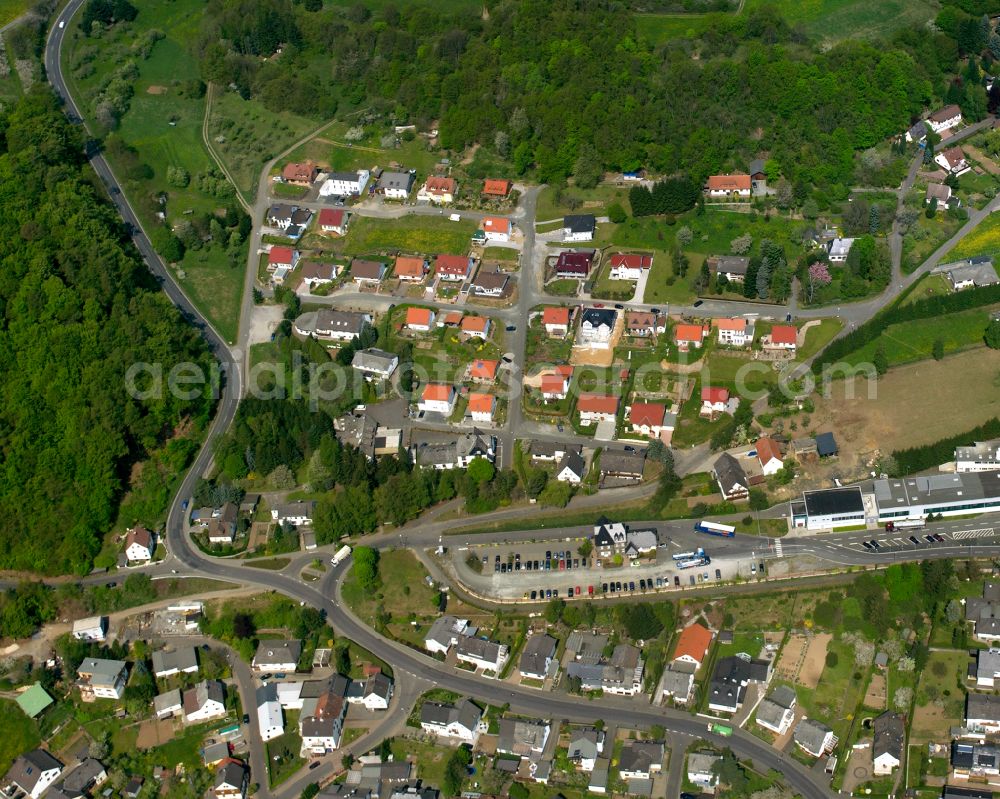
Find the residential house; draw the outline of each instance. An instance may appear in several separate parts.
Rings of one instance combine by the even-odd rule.
[[[344,696],[327,690],[316,699],[309,699],[304,702],[299,721],[299,728],[302,741],[302,753],[308,755],[323,755],[338,748],[341,740],[347,704]]]
[[[762,159],[758,158],[751,161],[749,165],[749,173],[751,180],[751,185],[752,191],[755,196],[766,196],[767,192],[767,187],[766,162]]]
[[[713,636],[712,632],[700,623],[695,622],[684,628],[679,636],[671,659],[671,663],[686,663],[692,665],[696,668],[700,668],[707,656]]]
[[[588,784],[587,789],[591,794],[605,795],[608,789],[610,766],[610,759],[606,757],[601,757],[596,760]]]
[[[622,450],[605,449],[601,454],[600,465],[601,481],[611,478],[619,482],[640,482],[643,476],[645,464],[645,452],[629,452]]]
[[[310,161],[304,162],[291,162],[285,165],[282,170],[282,177],[285,183],[289,183],[294,185],[309,186],[315,181],[319,171],[316,165]]]
[[[87,657],[83,660],[78,668],[78,679],[77,683],[81,692],[81,700],[89,702],[98,699],[120,699],[123,695],[128,672],[126,661]]]
[[[383,171],[377,182],[376,191],[382,194],[386,199],[401,200],[407,200],[415,180],[414,172]]]
[[[232,758],[227,758],[220,766],[216,774],[211,792],[215,799],[245,799],[248,787],[249,771],[244,763]]]
[[[838,237],[828,241],[827,246],[828,258],[831,263],[842,263],[846,262],[850,249],[854,242],[854,238],[844,238]]]
[[[455,645],[456,657],[460,662],[467,663],[485,671],[493,672],[498,675],[509,657],[509,648],[505,645],[485,639],[469,636],[461,636]]]
[[[839,452],[839,448],[832,432],[826,432],[815,435],[816,443],[817,453],[820,458],[836,456]]]
[[[586,474],[586,462],[582,455],[579,451],[569,451],[562,458],[556,468],[556,479],[560,482],[567,482],[573,485],[579,485],[582,481]]]
[[[398,366],[398,355],[376,348],[369,348],[356,351],[352,359],[352,368],[364,375],[369,379],[385,380],[390,377]]]
[[[380,261],[375,261],[356,258],[351,261],[350,271],[351,277],[359,286],[366,285],[374,285],[381,282],[385,275],[387,270],[386,264]]]
[[[624,551],[625,556],[631,560],[635,560],[640,557],[655,554],[658,544],[658,535],[656,529],[628,529]]]
[[[730,282],[744,283],[749,265],[749,258],[744,256],[736,256],[726,255],[724,256],[715,256],[710,258],[706,261],[711,271],[714,271],[717,276],[724,277]]]
[[[476,628],[470,628],[468,620],[460,619],[450,615],[444,615],[437,618],[432,624],[424,640],[424,645],[428,652],[446,654],[452,646],[456,644],[460,638],[475,634]]]
[[[45,750],[37,748],[18,756],[0,783],[0,791],[5,796],[12,798],[22,793],[33,799],[38,799],[61,775],[64,765]]]
[[[970,692],[966,697],[965,720],[964,727],[974,734],[989,735],[1000,733],[1000,696]]]
[[[295,210],[293,206],[286,204],[281,203],[277,204],[273,204],[269,207],[267,215],[267,221],[269,225],[284,231],[292,224],[292,217]]]
[[[625,315],[625,333],[630,336],[641,338],[650,338],[665,331],[664,321],[651,312],[627,311]]]
[[[316,312],[315,333],[317,338],[333,341],[348,342],[352,340],[362,332],[366,324],[370,324],[371,316],[366,313],[335,310],[327,308],[323,308]]]
[[[665,406],[660,403],[646,403],[634,402],[629,410],[629,421],[634,432],[650,438],[660,438],[662,434],[673,430],[676,424],[676,415],[668,412]]]
[[[389,799],[438,799],[439,795],[439,791],[433,788],[418,784],[416,785],[410,785],[394,790]]]
[[[742,704],[746,693],[746,689],[750,682],[765,683],[770,679],[771,662],[765,660],[757,659],[746,660],[737,656],[727,656],[717,661],[709,684],[709,709],[721,712],[735,713]]]
[[[395,276],[401,281],[412,282],[420,282],[425,278],[429,271],[429,265],[426,259],[422,257],[412,257],[400,256],[395,259],[394,272]]]
[[[197,673],[199,669],[197,650],[192,646],[180,646],[170,650],[158,650],[152,653],[151,659],[154,676],[158,678],[163,678],[182,673]]]
[[[784,467],[783,460],[780,447],[774,439],[766,437],[760,437],[755,444],[756,457],[761,467],[762,473],[766,476],[774,475]]]
[[[492,359],[478,359],[473,361],[469,368],[469,379],[476,382],[493,383],[496,379],[500,363],[499,361]]]
[[[155,547],[155,537],[146,527],[138,526],[128,530],[125,541],[125,554],[128,561],[132,563],[148,563],[152,558]]]
[[[435,259],[435,273],[440,280],[458,282],[464,281],[471,275],[474,262],[472,256],[466,255],[438,254]]]
[[[521,677],[542,681],[547,677],[555,656],[557,645],[556,639],[546,634],[536,634],[529,636],[523,647],[518,666]]]
[[[792,450],[795,456],[800,458],[809,455],[817,455],[817,446],[815,438],[811,437],[805,437],[792,440],[791,444]]]
[[[350,696],[348,701],[360,703],[369,711],[380,711],[388,709],[394,689],[393,679],[379,671],[368,676],[361,687],[360,698],[356,700]]]
[[[226,714],[223,686],[220,680],[204,680],[182,693],[182,704],[185,723],[192,724],[223,716]]]
[[[982,287],[995,285],[999,282],[996,270],[994,266],[992,257],[983,255],[968,259],[964,261],[946,265],[937,269],[946,274],[953,290],[957,291],[975,287]]]
[[[86,757],[80,763],[62,782],[63,789],[69,793],[81,795],[92,792],[106,781],[108,776],[104,765],[97,759]]]
[[[542,322],[546,332],[550,336],[559,336],[563,337],[568,334],[570,318],[570,309],[565,307],[559,307],[549,306],[544,308],[542,315]]]
[[[457,183],[453,178],[440,176],[429,176],[423,185],[417,192],[417,201],[428,201],[435,204],[452,204],[457,193]]]
[[[438,413],[449,417],[454,411],[458,393],[453,385],[440,383],[429,383],[424,386],[418,405],[420,411],[428,413]]]
[[[747,201],[751,198],[752,184],[750,175],[744,174],[728,174],[724,175],[713,175],[708,178],[704,187],[703,192],[706,197],[712,200],[732,202],[733,201]]]
[[[74,620],[72,628],[72,637],[77,640],[92,641],[104,641],[108,630],[108,618],[105,616],[93,616],[82,619]]]
[[[955,448],[955,463],[957,472],[972,472],[995,471],[1000,470],[1000,438],[988,441],[974,442],[972,446],[959,447]]]
[[[301,275],[302,283],[311,291],[320,286],[332,284],[339,273],[339,267],[333,264],[310,261],[304,264],[301,271]]]
[[[763,349],[771,351],[787,351],[792,353],[796,352],[798,331],[796,327],[791,325],[774,325],[769,333],[762,338],[762,345]]]
[[[470,337],[476,337],[485,341],[488,338],[491,325],[491,321],[488,317],[472,316],[464,316],[459,327],[461,332]]]
[[[701,389],[701,398],[702,404],[700,410],[699,415],[715,419],[719,414],[729,412],[730,394],[728,388],[707,386]]]
[[[251,665],[254,671],[260,673],[272,673],[295,672],[302,652],[302,644],[301,640],[263,639],[259,643]]]
[[[259,687],[256,692],[257,712],[258,725],[261,738],[265,742],[280,736],[284,733],[284,717],[282,708],[278,699],[277,684],[271,683]]]
[[[714,793],[714,788],[717,783],[717,777],[714,771],[715,764],[722,760],[721,756],[714,753],[702,752],[692,752],[687,757],[687,779],[706,792]]]
[[[564,241],[589,241],[593,240],[597,224],[595,216],[590,214],[584,214],[580,215],[568,215],[564,217],[562,230]]]
[[[974,780],[978,782],[984,781],[988,784],[995,784],[1000,783],[1000,750],[995,744],[968,743],[956,740],[951,743],[951,754],[952,778],[958,780]]]
[[[743,348],[750,347],[754,341],[755,328],[753,323],[744,318],[729,318],[725,319],[714,319],[712,324],[717,329],[718,342],[723,345]]]
[[[588,772],[593,770],[598,756],[604,752],[605,736],[604,731],[591,727],[575,730],[571,736],[567,750],[569,760],[573,762],[579,770]]]
[[[327,178],[320,187],[319,194],[324,197],[334,196],[345,197],[362,195],[367,185],[371,176],[370,170],[359,170],[355,172],[332,172],[327,174]]]
[[[780,686],[762,700],[756,711],[756,723],[780,736],[786,733],[794,720],[796,701],[795,691],[787,686]]]
[[[575,451],[579,453],[581,449],[579,445],[569,445],[560,442],[538,441],[532,441],[530,444],[530,456],[532,460],[551,462],[555,462],[561,460],[568,451]]]
[[[594,252],[581,250],[573,251],[566,250],[560,253],[556,262],[556,277],[562,279],[578,279],[585,280],[589,275],[594,258]]]
[[[619,754],[619,776],[625,781],[638,780],[647,780],[662,772],[663,762],[665,751],[664,744],[660,741],[647,740],[649,741],[630,740],[625,742]]]
[[[465,432],[452,443],[421,443],[411,447],[412,456],[418,466],[432,467],[440,470],[458,468],[466,468],[475,458],[483,458],[491,462],[495,462],[496,446],[496,437],[484,435],[478,428],[470,432]]]
[[[422,730],[438,737],[456,740],[462,743],[473,745],[477,742],[480,734],[486,731],[486,726],[482,719],[482,710],[468,699],[463,699],[453,705],[434,702],[424,702],[421,708],[420,725]]]
[[[644,663],[640,652],[636,647],[626,644],[616,646],[610,659],[603,659],[595,665],[573,661],[567,668],[567,676],[580,679],[581,689],[586,691],[599,690],[609,694],[631,696],[641,692]]]
[[[948,173],[957,177],[970,171],[971,168],[966,159],[963,150],[959,146],[954,146],[943,150],[936,153],[934,159],[937,164]]]
[[[290,247],[280,246],[272,246],[268,256],[268,270],[273,272],[280,268],[288,270],[294,269],[298,262],[299,258],[299,252]]]
[[[183,701],[180,689],[175,689],[154,696],[154,710],[157,718],[168,718],[181,715],[183,708]]]
[[[546,373],[541,376],[540,386],[540,390],[545,401],[564,400],[568,394],[569,388],[569,378],[561,374]]]
[[[652,265],[652,255],[618,253],[611,256],[610,263],[609,280],[639,280],[644,272],[648,271]]]
[[[234,503],[227,502],[218,510],[217,514],[213,512],[213,517],[209,520],[206,533],[209,542],[225,545],[231,545],[235,539],[237,528],[238,510]]]
[[[485,241],[505,243],[511,240],[513,229],[513,225],[510,219],[504,217],[488,216],[481,219],[481,228],[484,234]]]
[[[994,799],[994,792],[987,790],[975,789],[959,787],[951,785],[945,785],[942,791],[942,799]]]
[[[471,415],[473,422],[486,423],[492,423],[496,405],[496,396],[492,394],[477,392],[471,392],[468,399],[467,412]]]
[[[497,198],[506,198],[510,193],[512,186],[511,181],[504,179],[485,179],[482,194],[488,197]]]
[[[713,475],[724,498],[728,501],[733,501],[747,498],[749,494],[749,481],[741,464],[730,453],[723,453],[715,462],[713,468]]]
[[[623,523],[606,521],[606,520],[594,525],[592,539],[593,550],[602,558],[608,558],[615,554],[623,554],[628,538],[628,529]]]
[[[832,729],[822,722],[815,719],[803,718],[798,722],[793,733],[793,740],[795,744],[808,754],[814,757],[819,757],[832,751],[837,742],[837,738],[834,734]]]
[[[499,720],[499,732],[496,749],[498,753],[518,755],[522,757],[528,757],[539,754],[544,750],[550,731],[550,726],[546,721],[504,717]]]
[[[686,705],[691,698],[694,682],[695,667],[689,663],[681,662],[675,662],[665,669],[660,682],[660,692],[656,700],[661,702],[670,697],[675,705]]]
[[[290,524],[297,527],[307,525],[311,525],[317,502],[310,500],[298,500],[290,502],[275,504],[271,509],[272,520],[280,524]]]
[[[435,313],[431,308],[414,307],[412,306],[407,308],[405,318],[405,325],[407,329],[417,332],[430,332],[434,325],[435,317]]]
[[[925,195],[925,204],[929,204],[933,201],[936,200],[940,206],[947,206],[951,198],[952,194],[951,187],[945,184],[935,183],[928,183]]]
[[[905,135],[905,139],[907,143],[913,143],[911,142],[921,143],[926,139],[927,131],[927,123],[921,119],[914,123],[907,131]]]
[[[678,324],[674,330],[674,341],[680,351],[687,351],[692,347],[697,349],[701,347],[708,333],[708,329],[705,326],[693,324]]]
[[[578,397],[577,406],[581,425],[588,426],[604,421],[614,421],[617,415],[619,403],[619,398],[611,396],[593,393],[583,393]]]
[[[926,121],[934,132],[939,134],[946,130],[956,127],[962,123],[962,114],[958,105],[952,104],[935,111],[929,115]]]
[[[606,349],[610,346],[610,342],[617,318],[615,310],[600,308],[585,308],[581,315],[579,337],[582,344],[596,348]]]
[[[872,752],[873,756],[874,772],[875,776],[883,776],[888,775],[901,764],[905,739],[905,727],[903,717],[892,711],[885,711],[873,720],[874,739]]]
[[[482,266],[471,284],[471,293],[475,296],[485,297],[494,299],[505,297],[510,293],[511,285],[511,276],[497,269],[490,269]]]

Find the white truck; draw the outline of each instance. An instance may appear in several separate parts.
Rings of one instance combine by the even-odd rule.
[[[352,550],[350,546],[344,544],[334,555],[331,560],[331,563],[336,566],[350,556]]]

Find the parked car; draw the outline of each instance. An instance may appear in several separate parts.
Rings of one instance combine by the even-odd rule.
[[[679,587],[681,583],[680,582],[680,578],[677,574],[674,577],[674,585],[675,587]]]
[[[593,596],[594,594],[594,586],[589,584],[588,589],[588,596]]]
[[[530,598],[534,601],[537,597],[537,592],[533,589],[530,593]]]
[[[721,574],[721,570],[717,568],[716,567],[715,572],[716,579],[722,579]]]

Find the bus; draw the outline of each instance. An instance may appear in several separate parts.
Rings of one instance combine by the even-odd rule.
[[[695,524],[694,529],[699,532],[722,537],[734,537],[735,533],[735,527],[706,521],[700,521]]]
[[[704,551],[701,547],[694,551],[676,553],[671,556],[674,561],[681,561],[702,556],[704,555]]]
[[[730,737],[733,733],[732,727],[716,723],[710,723],[708,726],[708,731],[725,737]]]

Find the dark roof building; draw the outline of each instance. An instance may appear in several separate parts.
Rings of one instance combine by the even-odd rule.
[[[839,451],[839,449],[832,432],[819,433],[816,437],[816,445],[819,457],[826,457],[836,455]]]

